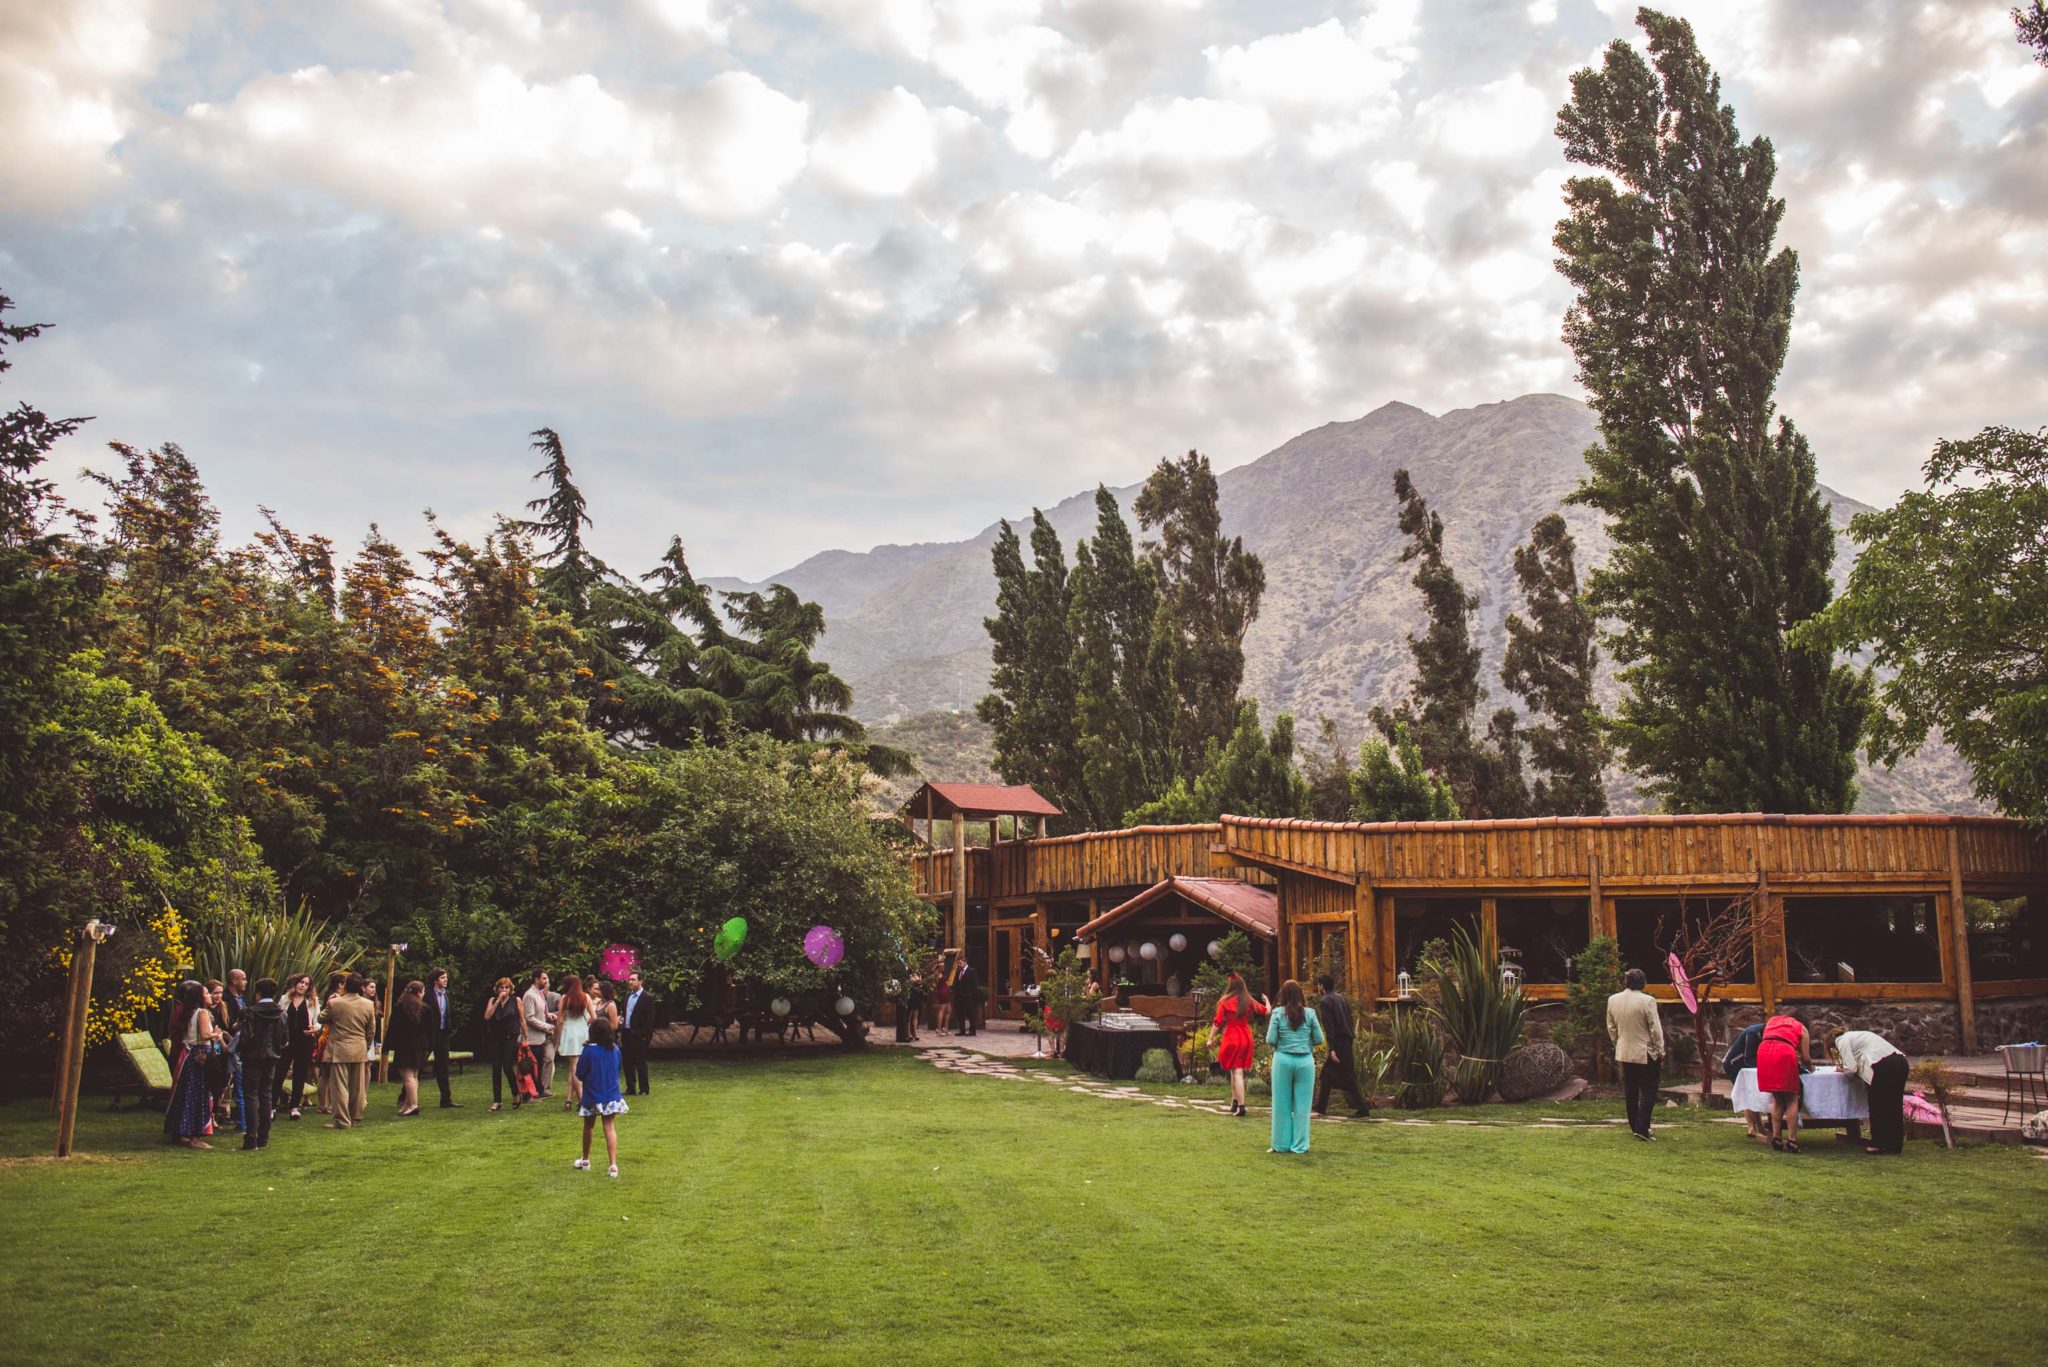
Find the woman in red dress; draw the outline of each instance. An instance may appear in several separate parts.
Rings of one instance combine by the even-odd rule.
[[[1221,1031],[1216,1063],[1230,1075],[1233,1100],[1233,1114],[1245,1116],[1245,1073],[1253,1066],[1256,1047],[1252,1017],[1266,1017],[1271,1011],[1270,1002],[1263,996],[1254,1001],[1240,973],[1231,973],[1212,1022]]]
[[[1802,1063],[1812,1066],[1811,1036],[1795,1014],[1773,1015],[1767,1022],[1757,1051],[1756,1080],[1758,1089],[1771,1095],[1771,1146],[1777,1149],[1797,1154]]]

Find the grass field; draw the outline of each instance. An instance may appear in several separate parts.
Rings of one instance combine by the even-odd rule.
[[[1652,1146],[1611,1128],[1535,1129],[1531,1108],[1487,1108],[1504,1126],[1320,1126],[1309,1156],[1267,1156],[1265,1124],[940,1072],[903,1050],[854,1056],[656,1066],[656,1091],[621,1122],[621,1179],[570,1168],[581,1126],[556,1105],[490,1116],[486,1084],[473,1070],[458,1090],[468,1107],[397,1122],[381,1088],[366,1127],[348,1133],[280,1120],[269,1151],[192,1153],[163,1145],[157,1114],[85,1109],[74,1162],[45,1161],[52,1123],[31,1101],[0,1106],[0,1304],[7,1306],[0,1358],[12,1362],[472,1362],[1165,1363],[1246,1362],[2040,1363],[2047,1338],[2048,1161],[2010,1146],[1947,1152],[1924,1142],[1882,1161],[1820,1136],[1797,1158],[1761,1151],[1734,1129],[1677,1113]],[[1604,1102],[1542,1113],[1618,1114]]]

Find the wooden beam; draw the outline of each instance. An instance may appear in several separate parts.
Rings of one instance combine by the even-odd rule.
[[[957,812],[952,819],[953,877],[953,900],[951,922],[948,939],[950,945],[965,950],[966,909],[967,899],[967,866],[964,822]]]
[[[1354,990],[1369,998],[1376,998],[1383,993],[1379,934],[1376,917],[1377,901],[1371,877],[1362,875],[1355,883],[1352,936]]]
[[[1605,935],[1601,863],[1597,852],[1589,855],[1589,938]]]
[[[1952,944],[1955,963],[1957,998],[1963,1053],[1976,1054],[1978,1047],[1975,1013],[1975,998],[1968,951],[1968,929],[1966,900],[1963,887],[1958,833],[1955,825],[1949,825],[1947,832],[1947,845],[1950,885],[1949,895],[1952,919]]]
[[[59,1159],[71,1156],[81,1086],[85,1036],[88,1028],[93,969],[98,940],[88,929],[77,933],[74,963],[82,963],[77,990],[71,1003],[67,1033],[70,1050],[58,1063],[65,1077],[55,1153]]]

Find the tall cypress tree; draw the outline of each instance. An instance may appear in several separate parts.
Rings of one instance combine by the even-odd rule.
[[[584,496],[575,482],[560,435],[544,426],[531,433],[531,448],[544,454],[545,464],[532,478],[547,483],[549,493],[525,505],[536,517],[513,524],[521,531],[533,536],[540,547],[538,581],[541,591],[557,610],[565,613],[581,627],[588,613],[590,592],[601,582],[619,577],[589,551],[583,539],[583,529],[592,525]]]
[[[1406,468],[1395,471],[1394,490],[1400,505],[1399,528],[1409,539],[1401,559],[1418,563],[1412,583],[1421,591],[1429,624],[1423,636],[1407,638],[1417,671],[1411,697],[1391,712],[1375,706],[1370,715],[1375,726],[1391,741],[1400,729],[1411,735],[1423,763],[1448,785],[1464,815],[1474,819],[1524,816],[1528,796],[1521,774],[1519,739],[1513,711],[1500,708],[1489,720],[1486,740],[1476,737],[1473,728],[1486,691],[1480,682],[1480,649],[1471,639],[1470,619],[1479,599],[1465,589],[1443,554],[1443,522],[1417,490]]]
[[[1599,68],[1577,72],[1557,126],[1569,159],[1603,173],[1571,180],[1555,238],[1561,269],[1578,291],[1563,328],[1600,421],[1602,443],[1588,451],[1589,476],[1571,498],[1605,513],[1614,547],[1608,566],[1590,576],[1592,604],[1619,625],[1609,637],[1626,691],[1612,729],[1621,752],[1671,811],[1845,811],[1854,803],[1854,754],[1868,704],[1868,686],[1823,645],[1790,647],[1786,633],[1829,603],[1834,535],[1805,438],[1775,411],[1772,395],[1788,346],[1798,268],[1794,252],[1772,247],[1785,204],[1772,194],[1776,157],[1767,138],[1744,142],[1686,22],[1642,9],[1650,61],[1617,39]]]
[[[1031,533],[1032,564],[1027,568],[1018,537],[1007,522],[1002,523],[992,555],[998,585],[997,614],[983,622],[991,638],[994,667],[990,692],[977,703],[976,713],[994,731],[995,769],[1007,782],[1033,784],[1067,814],[1057,824],[1063,829],[1084,829],[1092,814],[1082,759],[1075,683],[1071,591],[1065,557],[1058,535],[1041,511],[1034,509]]]
[[[1142,528],[1159,534],[1144,544],[1147,557],[1155,568],[1172,630],[1175,680],[1181,704],[1174,742],[1179,773],[1189,777],[1202,769],[1209,744],[1231,737],[1238,724],[1238,693],[1244,673],[1243,639],[1257,615],[1266,582],[1262,560],[1244,548],[1242,539],[1222,535],[1218,485],[1207,458],[1192,449],[1179,461],[1161,460],[1133,504]]]
[[[1561,515],[1551,513],[1536,523],[1529,542],[1515,551],[1514,564],[1529,616],[1507,615],[1508,640],[1501,674],[1503,685],[1523,698],[1533,718],[1519,729],[1538,775],[1531,785],[1531,812],[1536,815],[1594,815],[1608,810],[1602,774],[1608,754],[1593,693],[1593,676],[1598,657],[1594,619],[1580,594],[1575,561],[1575,544]]]
[[[1162,609],[1156,572],[1150,563],[1136,555],[1130,531],[1112,494],[1099,486],[1096,497],[1098,518],[1095,538],[1077,545],[1071,587],[1077,712],[1084,777],[1091,802],[1091,825],[1104,826],[1118,822],[1124,813],[1161,795],[1177,775],[1174,746],[1179,708],[1172,672],[1173,635]]]

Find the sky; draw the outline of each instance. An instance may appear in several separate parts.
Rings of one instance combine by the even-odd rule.
[[[1633,30],[1633,6],[1609,0],[1339,4],[1268,0],[620,0],[581,6],[511,0],[0,0],[0,291],[52,332],[17,349],[0,398],[97,418],[52,459],[67,489],[112,461],[105,442],[179,443],[199,464],[234,540],[258,527],[261,507],[351,549],[374,520],[405,545],[425,544],[424,509],[470,535],[535,494],[527,433],[545,423],[562,432],[595,521],[592,545],[622,569],[644,569],[680,534],[698,573],[762,577],[821,549],[955,538],[1196,447],[1228,469],[1309,428],[1400,400],[1435,412],[1542,391],[1581,394],[1559,327],[1570,297],[1549,247],[1567,170],[1553,128],[1572,74]],[[1911,486],[1936,439],[2048,421],[2048,84],[1998,3],[1718,0],[1667,6],[1691,19],[1744,133],[1773,139],[1802,285],[1780,406],[1812,439],[1824,483],[1878,505]]]

